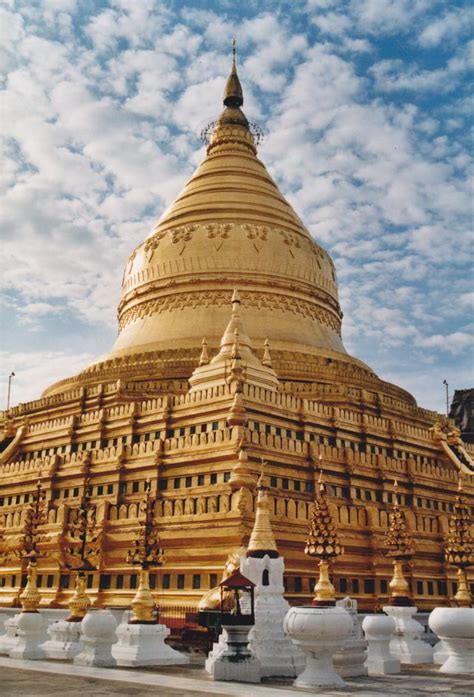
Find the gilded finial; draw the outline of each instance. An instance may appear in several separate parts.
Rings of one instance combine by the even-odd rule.
[[[244,101],[242,88],[237,74],[236,63],[236,42],[233,38],[232,51],[233,56],[231,72],[226,83],[224,93],[224,105],[228,107],[241,107]]]
[[[265,483],[265,477],[264,470],[266,463],[262,457],[261,462],[261,469],[256,488],[257,492],[256,515],[254,525],[246,554],[249,557],[254,557],[261,558],[266,555],[272,558],[278,557],[278,552],[270,521],[270,506],[268,498],[268,490]]]
[[[239,332],[237,328],[235,328],[234,333],[234,340],[232,348],[231,357],[233,361],[235,361],[241,358],[239,348]]]
[[[266,489],[265,473],[264,472],[265,468],[267,464],[263,457],[261,460],[261,467],[259,476],[257,482],[257,491],[260,490]]]
[[[209,364],[209,360],[208,349],[207,341],[205,337],[203,337],[202,342],[202,346],[200,358],[199,363],[199,367]]]
[[[272,368],[272,361],[269,348],[269,342],[268,338],[266,338],[264,344],[264,354],[262,360],[262,364],[267,367]]]

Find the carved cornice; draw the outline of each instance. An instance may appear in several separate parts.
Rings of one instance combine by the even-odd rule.
[[[121,314],[119,324],[120,331],[130,323],[148,316],[168,311],[174,311],[191,307],[225,306],[229,304],[232,291],[220,290],[206,290],[204,291],[182,292],[138,303]],[[267,293],[259,291],[242,291],[241,296],[246,307],[287,312],[311,319],[324,325],[338,334],[341,335],[341,321],[330,311],[311,301],[275,293]]]

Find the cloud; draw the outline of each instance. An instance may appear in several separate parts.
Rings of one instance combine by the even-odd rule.
[[[455,91],[458,82],[462,77],[463,73],[469,71],[472,58],[472,42],[458,51],[456,55],[449,59],[445,67],[433,70],[421,69],[416,65],[406,65],[401,59],[384,60],[371,67],[370,71],[374,77],[377,88],[381,91],[390,92],[402,90],[433,91]]]
[[[86,367],[93,359],[93,354],[83,353],[74,354],[60,351],[46,351],[28,352],[24,351],[13,354],[5,352],[0,352],[0,360],[5,369],[0,379],[0,391],[3,396],[3,408],[6,407],[8,375],[11,371],[15,372],[15,376],[12,380],[10,406],[23,402],[31,401],[39,398],[43,390],[56,381],[76,373]]]
[[[457,8],[447,12],[441,17],[436,18],[427,25],[420,34],[418,38],[419,44],[426,48],[430,48],[438,46],[442,43],[450,42],[459,37],[459,35],[469,32],[469,28],[472,27],[472,8],[466,5],[462,8]]]

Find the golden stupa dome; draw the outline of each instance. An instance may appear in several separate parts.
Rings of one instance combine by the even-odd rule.
[[[206,156],[184,188],[147,238],[130,255],[124,274],[119,314],[119,335],[110,356],[180,347],[198,347],[205,335],[211,347],[217,346],[228,317],[230,299],[234,288],[239,288],[246,327],[256,347],[262,346],[266,336],[275,350],[304,345],[308,348],[346,353],[340,335],[342,313],[339,306],[334,266],[329,256],[313,239],[256,154],[256,147],[249,123],[242,111],[243,97],[234,62],[224,95],[224,110],[215,124],[208,146]]]
[[[222,333],[229,321],[229,310],[234,289],[239,290],[242,320],[257,356],[263,356],[266,345],[271,347],[272,363],[281,385],[294,385],[290,389],[311,394],[318,385],[329,395],[332,385],[353,385],[378,391],[385,390],[402,402],[415,404],[413,397],[400,388],[381,381],[367,365],[346,353],[341,337],[341,315],[334,265],[328,253],[316,243],[257,156],[255,132],[242,111],[243,93],[236,70],[235,56],[224,94],[224,110],[211,129],[206,156],[171,206],[166,210],[150,234],[130,255],[123,275],[122,296],[118,309],[119,333],[111,352],[98,359],[77,376],[65,379],[49,387],[43,395],[51,395],[74,386],[85,386],[110,380],[155,381],[156,389],[186,391],[190,377],[198,364],[203,336],[211,355],[220,351]]]

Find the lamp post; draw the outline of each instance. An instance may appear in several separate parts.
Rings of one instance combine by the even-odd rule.
[[[7,404],[6,409],[8,410],[10,405],[11,385],[12,378],[15,377],[15,372],[12,371],[8,377],[8,385],[7,400]]]
[[[444,379],[443,382],[444,386],[445,384],[446,392],[446,413],[448,417],[449,415],[449,385],[446,379]]]

